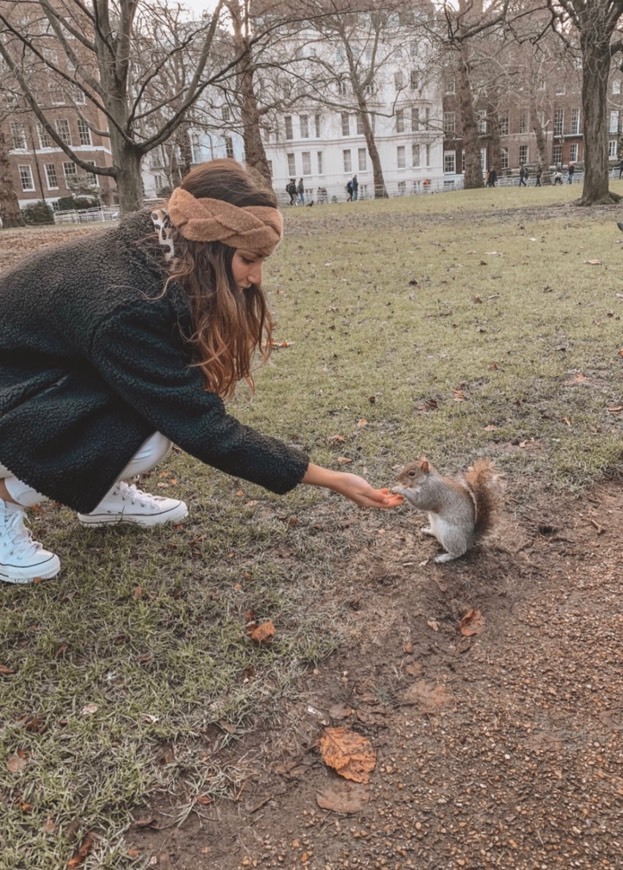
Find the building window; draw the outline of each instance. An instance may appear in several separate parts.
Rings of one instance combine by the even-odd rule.
[[[403,74],[401,70],[394,72],[394,82],[395,90],[398,91],[402,90],[404,86],[404,81]]]
[[[320,138],[321,136],[321,117],[318,113],[314,116],[315,126],[315,134],[316,138]]]
[[[312,170],[311,167],[311,152],[307,151],[302,153],[302,171],[303,175],[311,175]]]
[[[500,155],[500,161],[501,169],[508,169],[509,165],[509,156],[507,148],[501,148]]]
[[[70,161],[62,163],[64,179],[66,183],[71,180],[75,180],[77,177],[77,168],[76,164]]]
[[[58,179],[55,164],[45,164],[45,172],[46,176],[47,186],[49,190],[58,189]]]
[[[509,134],[509,115],[504,115],[499,118],[499,129],[500,135],[505,136]]]
[[[571,116],[571,133],[575,135],[580,135],[580,108],[573,108]]]
[[[614,110],[610,112],[609,131],[611,133],[617,133],[619,129],[619,110]]]
[[[621,80],[617,79],[613,79],[612,84],[612,94],[615,95],[620,95],[621,93]]]
[[[487,113],[485,109],[479,109],[478,112],[478,130],[479,134],[487,134]]]
[[[412,107],[412,113],[411,111],[412,119],[412,132],[417,132],[420,128],[420,111],[418,107]]]
[[[609,158],[613,159],[618,157],[618,150],[617,148],[618,142],[615,138],[615,140],[609,140],[608,147],[608,154]]]
[[[396,112],[396,132],[403,133],[405,128],[404,117],[404,109],[398,109]]]
[[[561,82],[556,85],[555,91],[555,95],[565,95],[566,91],[564,82]]]
[[[524,164],[528,162],[528,145],[519,145],[519,163],[520,165]]]
[[[301,138],[305,138],[305,139],[309,138],[309,130],[308,115],[300,115],[299,118],[300,128],[300,132]]]
[[[78,118],[77,124],[79,136],[79,141],[81,146],[87,146],[92,145],[92,140],[91,131],[88,125],[82,118]]]
[[[569,146],[569,161],[575,163],[578,159],[578,143],[571,143]]]
[[[55,122],[55,128],[56,132],[61,140],[67,145],[71,146],[71,135],[70,128],[68,120],[64,119],[57,119]]]
[[[518,129],[519,134],[525,134],[528,128],[527,117],[526,113],[522,112],[519,116]]]
[[[232,137],[226,136],[224,139],[226,154],[227,158],[234,158],[234,150],[233,141]]]
[[[356,131],[358,135],[363,135],[364,133],[363,125],[363,121],[362,117],[360,113],[357,113],[356,118]]]
[[[366,171],[367,167],[367,153],[366,148],[358,148],[358,170],[361,172]]]
[[[341,130],[343,136],[350,136],[350,120],[348,112],[341,112]]]
[[[99,187],[99,176],[94,172],[86,172],[86,176],[89,182],[94,186]],[[95,166],[96,164],[92,161],[88,161],[89,166]]]
[[[558,164],[562,163],[562,145],[554,145],[552,149],[552,161],[554,164]]]
[[[553,130],[554,136],[562,136],[564,127],[564,109],[556,109],[554,116],[554,128]]]
[[[11,148],[18,150],[25,150],[27,147],[25,131],[23,124],[14,122],[10,124],[11,140]]]
[[[295,154],[293,153],[288,153],[287,156],[288,169],[288,173],[290,177],[294,177],[296,175],[296,171]]]
[[[38,133],[40,148],[48,148],[52,147],[52,140],[49,134],[40,122],[38,125]]]
[[[419,86],[419,75],[417,70],[410,70],[410,86],[411,90],[417,90]]]
[[[456,151],[444,151],[444,173],[449,174],[454,174],[456,170]]]
[[[405,146],[397,146],[397,169],[404,169],[406,165],[405,152]]]
[[[230,120],[231,115],[230,111],[230,107],[224,104],[221,108],[222,120],[225,122],[229,122]]]
[[[292,116],[287,115],[284,117],[285,133],[285,140],[293,140],[293,133]]]
[[[456,130],[456,112],[444,112],[443,117],[443,128],[445,136],[450,136],[455,134]]]
[[[35,189],[32,170],[30,165],[19,165],[18,168],[22,191],[27,192],[34,191]]]
[[[317,170],[319,175],[323,175],[323,152],[319,151],[317,153]]]
[[[73,102],[77,105],[84,105],[86,102],[86,97],[84,92],[80,86],[74,83],[70,86]]]
[[[420,151],[420,145],[417,143],[412,143],[412,167],[416,168],[420,167],[421,156]]]
[[[48,91],[51,104],[56,105],[63,104],[65,101],[63,91],[59,81],[55,80],[50,80],[48,83]]]
[[[352,162],[351,151],[348,149],[343,151],[343,166],[344,172],[348,173],[352,172]]]

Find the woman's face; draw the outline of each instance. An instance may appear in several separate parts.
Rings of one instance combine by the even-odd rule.
[[[235,249],[231,265],[233,277],[235,282],[240,289],[246,289],[251,285],[261,285],[262,279],[262,268],[265,257],[242,249]]]

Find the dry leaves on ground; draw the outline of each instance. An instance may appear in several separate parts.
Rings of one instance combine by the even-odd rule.
[[[472,608],[470,608],[461,619],[459,625],[459,630],[462,635],[466,637],[472,636],[481,633],[484,627],[485,620],[480,611]]]
[[[369,740],[365,737],[344,726],[326,728],[319,742],[319,747],[324,763],[333,768],[338,774],[346,779],[359,783],[368,783],[372,772],[376,765],[376,753]]]

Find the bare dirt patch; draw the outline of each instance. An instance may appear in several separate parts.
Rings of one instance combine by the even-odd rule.
[[[602,483],[580,498],[569,496],[535,505],[528,518],[505,516],[491,537],[465,559],[439,567],[432,562],[437,543],[419,535],[419,514],[406,512],[391,522],[366,514],[367,544],[346,567],[342,586],[359,590],[344,602],[351,641],[309,675],[299,699],[279,712],[272,728],[258,731],[223,752],[244,760],[251,771],[236,800],[197,805],[180,826],[175,823],[179,808],[156,800],[127,837],[131,853],[159,868],[307,867],[312,868],[445,868],[620,867],[623,794],[623,678],[619,651],[623,612],[620,601],[623,488],[620,480]],[[345,725],[369,738],[378,755],[370,785],[350,783],[322,764],[317,744],[325,727]]]

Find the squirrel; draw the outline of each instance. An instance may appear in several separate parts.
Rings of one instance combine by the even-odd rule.
[[[392,488],[392,492],[402,495],[412,506],[428,512],[429,527],[422,528],[422,532],[434,536],[446,551],[435,558],[435,562],[442,563],[453,560],[463,555],[492,526],[499,488],[500,476],[491,461],[479,458],[461,478],[444,477],[423,457],[418,461],[404,465],[397,478],[399,485]]]

